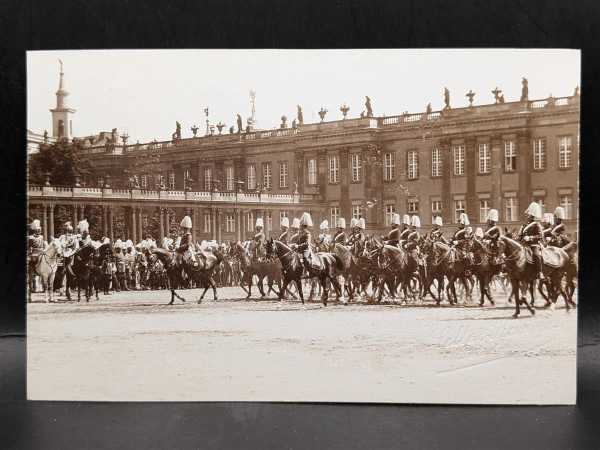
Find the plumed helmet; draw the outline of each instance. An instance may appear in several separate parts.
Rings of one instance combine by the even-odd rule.
[[[298,229],[300,226],[300,219],[296,217],[295,217],[292,222],[292,224],[290,228]]]
[[[526,211],[525,212],[527,215],[532,216],[536,219],[541,219],[542,214],[541,207],[538,202],[531,202]]]
[[[263,218],[261,217],[256,218],[255,227],[259,227],[263,228],[264,226],[263,222]]]
[[[421,225],[419,216],[415,215],[414,214],[411,218],[411,225],[416,228],[420,228]]]
[[[313,226],[312,218],[308,212],[304,212],[300,220],[300,224],[303,225],[305,225],[311,227]]]
[[[410,225],[411,223],[411,219],[409,215],[408,214],[404,214],[403,216],[402,223],[406,225]]]
[[[475,236],[479,238],[483,238],[484,237],[484,233],[482,228],[481,227],[477,227],[475,231]]]
[[[346,225],[345,218],[341,218],[341,217],[337,219],[337,227],[340,228],[345,229],[346,227]]]
[[[102,242],[103,245],[108,244],[110,244],[110,239],[107,237],[105,237]]]
[[[354,218],[352,218],[350,224],[350,228],[354,228],[358,226],[358,219]]]
[[[87,220],[85,219],[84,219],[79,222],[77,227],[80,233],[87,232],[89,231],[89,224]]]
[[[122,243],[121,239],[117,239],[114,245],[115,248],[122,248],[123,246],[123,241]]]
[[[73,231],[73,227],[70,221],[66,221],[64,225],[64,229],[68,231]]]
[[[324,220],[320,225],[320,229],[322,230],[326,230],[330,228],[329,227],[328,220]]]
[[[283,217],[282,219],[281,217],[280,225],[283,227],[289,228],[289,221],[288,217]]]
[[[561,206],[557,206],[554,212],[555,217],[558,219],[564,220],[565,218],[565,211],[563,207]]]
[[[466,213],[462,212],[464,213],[461,213],[459,219],[459,223],[465,225],[465,226],[470,225],[470,222],[468,217]]]
[[[39,219],[34,219],[30,225],[30,228],[33,230],[41,230],[41,224]]]
[[[360,218],[358,221],[358,227],[363,230],[367,229],[366,228],[366,222],[364,218]]]
[[[129,238],[126,242],[126,247],[129,248],[133,248],[133,243]]]
[[[181,227],[191,229],[192,227],[192,221],[190,217],[186,215],[182,220],[180,224]]]
[[[485,220],[490,221],[498,222],[499,218],[498,210],[496,209],[490,209]]]
[[[400,220],[400,215],[396,213],[394,213],[393,215],[392,213],[391,224],[394,225],[400,225],[401,221]]]
[[[443,227],[443,221],[441,216],[436,216],[434,220],[434,224],[441,227],[442,225]]]
[[[466,229],[467,234],[471,234],[473,231],[472,227],[471,226],[467,226]]]
[[[548,224],[553,225],[554,223],[554,215],[551,213],[544,213],[542,219],[543,222]]]

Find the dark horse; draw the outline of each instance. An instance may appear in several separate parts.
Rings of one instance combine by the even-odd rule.
[[[448,279],[448,283],[446,287],[446,293],[450,304],[457,305],[458,299],[455,282],[460,279],[468,293],[468,271],[470,267],[470,260],[465,256],[460,254],[459,250],[444,243],[436,240],[429,245],[424,245],[427,255],[427,259],[429,270],[429,275],[423,291],[432,294],[438,306],[441,301],[444,288],[444,274]],[[437,300],[431,291],[431,284],[436,278],[438,281],[438,290],[439,296]]]
[[[480,296],[479,306],[483,306],[486,296],[492,305],[494,305],[494,301],[491,295],[490,288],[492,277],[500,273],[502,265],[496,262],[498,257],[498,252],[491,247],[476,239],[473,239],[473,262],[471,266],[471,270],[477,279],[479,284],[481,298]]]
[[[267,260],[263,261],[255,261],[252,257],[240,242],[236,242],[232,249],[232,253],[240,262],[240,266],[243,276],[240,282],[240,286],[247,294],[247,298],[251,298],[251,288],[254,275],[258,277],[257,285],[261,295],[262,299],[272,291],[276,293],[272,286],[275,281],[279,283],[281,279],[281,268],[277,262],[273,260],[267,254]],[[265,295],[263,286],[263,282],[266,277],[269,289]],[[244,284],[248,284],[248,289],[245,288]]]
[[[213,276],[216,270],[220,265],[223,260],[223,255],[217,248],[211,253],[207,252],[203,252],[204,259],[199,257],[200,261],[197,267],[192,266],[188,258],[184,256],[184,260],[183,264],[187,267],[190,267],[189,272],[191,280],[192,278],[196,283],[197,287],[204,286],[204,290],[198,300],[200,304],[209,287],[211,287],[213,291],[214,300],[217,300],[217,292]]]
[[[338,275],[343,272],[349,267],[351,255],[349,250],[340,245],[336,245],[333,253],[319,253],[313,254],[313,259],[316,258],[321,268],[317,269],[310,268],[309,277],[317,277],[321,285],[322,291],[322,301],[324,306],[327,306],[328,290],[328,281],[334,286],[338,299],[341,294],[341,289],[337,279]],[[266,249],[267,257],[276,256],[280,260],[282,268],[283,282],[279,294],[279,299],[283,299],[283,294],[286,290],[289,283],[294,281],[303,305],[304,301],[301,282],[304,268],[300,255],[281,241],[269,239],[266,244]]]
[[[184,285],[182,258],[179,258],[175,252],[160,248],[155,248],[150,251],[150,253],[158,258],[166,271],[169,283],[169,287],[171,294],[171,301],[167,304],[172,305],[176,297],[184,303],[185,299],[175,292],[175,287]]]
[[[89,302],[90,294],[90,290],[89,286],[91,278],[91,264],[95,251],[94,247],[90,242],[77,250],[73,256],[73,261],[70,269],[66,268],[66,274],[67,278],[66,283],[66,294],[67,300],[71,301],[70,288],[77,288],[77,301],[79,302],[81,298],[81,290],[83,290],[86,298],[86,301]]]

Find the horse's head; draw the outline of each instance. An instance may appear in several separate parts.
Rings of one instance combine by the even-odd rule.
[[[275,251],[275,246],[273,238],[270,238],[266,240],[265,249],[267,258],[271,258],[274,255]]]

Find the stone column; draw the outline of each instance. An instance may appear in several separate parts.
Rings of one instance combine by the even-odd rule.
[[[162,207],[160,208],[159,209],[160,213],[159,226],[159,232],[160,234],[159,239],[161,243],[165,236],[164,231],[164,211]]]
[[[44,238],[45,241],[49,241],[49,233],[48,226],[47,209],[50,207],[46,205],[43,205],[42,218],[42,226],[43,230]]]
[[[113,220],[113,213],[112,206],[108,205],[108,232],[111,242],[114,241],[114,237]]]
[[[304,191],[303,186],[304,188],[304,167],[305,163],[304,156],[302,151],[295,151],[295,180],[292,181],[298,183],[298,193],[302,194]]]
[[[236,239],[237,241],[241,241],[241,231],[242,223],[240,214],[240,210],[236,208],[235,211],[235,217],[236,235]]]
[[[49,238],[55,237],[54,236],[54,232],[55,234],[54,227],[54,204],[50,204],[48,207],[49,213],[49,217],[48,234]]]
[[[74,204],[72,206],[72,224],[75,231],[78,223],[78,205]]]
[[[137,234],[136,213],[136,207],[132,206],[131,209],[131,215],[132,221],[131,226],[132,230],[131,235],[131,240],[133,241],[134,245],[138,242],[137,238]]]
[[[198,219],[197,208],[191,208],[191,216],[193,224],[192,232],[193,234],[193,240],[196,241],[198,240],[198,232],[200,224],[199,225]]]
[[[217,240],[217,212],[215,208],[213,208],[211,209],[212,221],[212,238],[213,240]]]
[[[78,205],[78,221],[80,221],[84,219],[85,217],[85,205]]]
[[[479,223],[479,209],[478,200],[476,192],[476,180],[478,172],[478,151],[476,139],[471,137],[466,139],[465,140],[465,161],[466,165],[465,169],[465,173],[467,177],[466,184],[466,212],[471,222],[475,223]]]
[[[439,142],[439,147],[442,158],[442,190],[441,194],[442,200],[442,217],[444,225],[450,225],[453,221],[453,215],[452,192],[451,185],[452,181],[453,161],[452,148],[449,140],[444,139]]]
[[[340,188],[340,208],[342,217],[351,217],[351,209],[352,209],[349,192],[349,150],[346,148],[340,150],[339,155],[339,181],[341,185]],[[327,173],[319,175],[323,183],[328,183],[328,178]],[[321,194],[324,200],[326,190],[323,190]],[[325,158],[327,169],[328,167],[328,162]]]
[[[138,218],[137,222],[138,228],[138,239],[139,241],[143,240],[146,236],[143,236],[143,224],[142,209],[140,206],[137,211]]]

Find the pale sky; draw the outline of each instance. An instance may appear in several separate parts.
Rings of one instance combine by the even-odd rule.
[[[129,134],[131,143],[170,139],[177,120],[182,124],[182,137],[192,137],[190,126],[197,124],[203,136],[206,126],[203,109],[208,106],[211,123],[224,122],[227,129],[235,123],[236,114],[240,113],[245,121],[250,115],[249,90],[256,90],[256,116],[259,129],[279,127],[281,115],[287,115],[290,127],[298,103],[303,107],[305,123],[320,121],[317,112],[323,107],[329,110],[325,121],[341,119],[340,107],[345,101],[350,107],[349,118],[358,117],[364,108],[364,95],[370,95],[375,116],[400,114],[405,111],[422,112],[429,101],[435,111],[443,107],[443,87],[449,87],[452,107],[467,106],[466,94],[471,88],[476,94],[474,105],[494,103],[492,91],[496,86],[503,90],[506,101],[520,100],[522,75],[529,79],[529,99],[572,95],[575,86],[580,84],[580,52],[576,50],[495,50],[153,50],[35,51],[27,53],[27,82],[28,128],[35,132],[52,131],[50,109],[55,106],[59,74],[59,58],[63,61],[69,106],[77,110],[72,119],[74,136],[84,136],[116,128]]]

